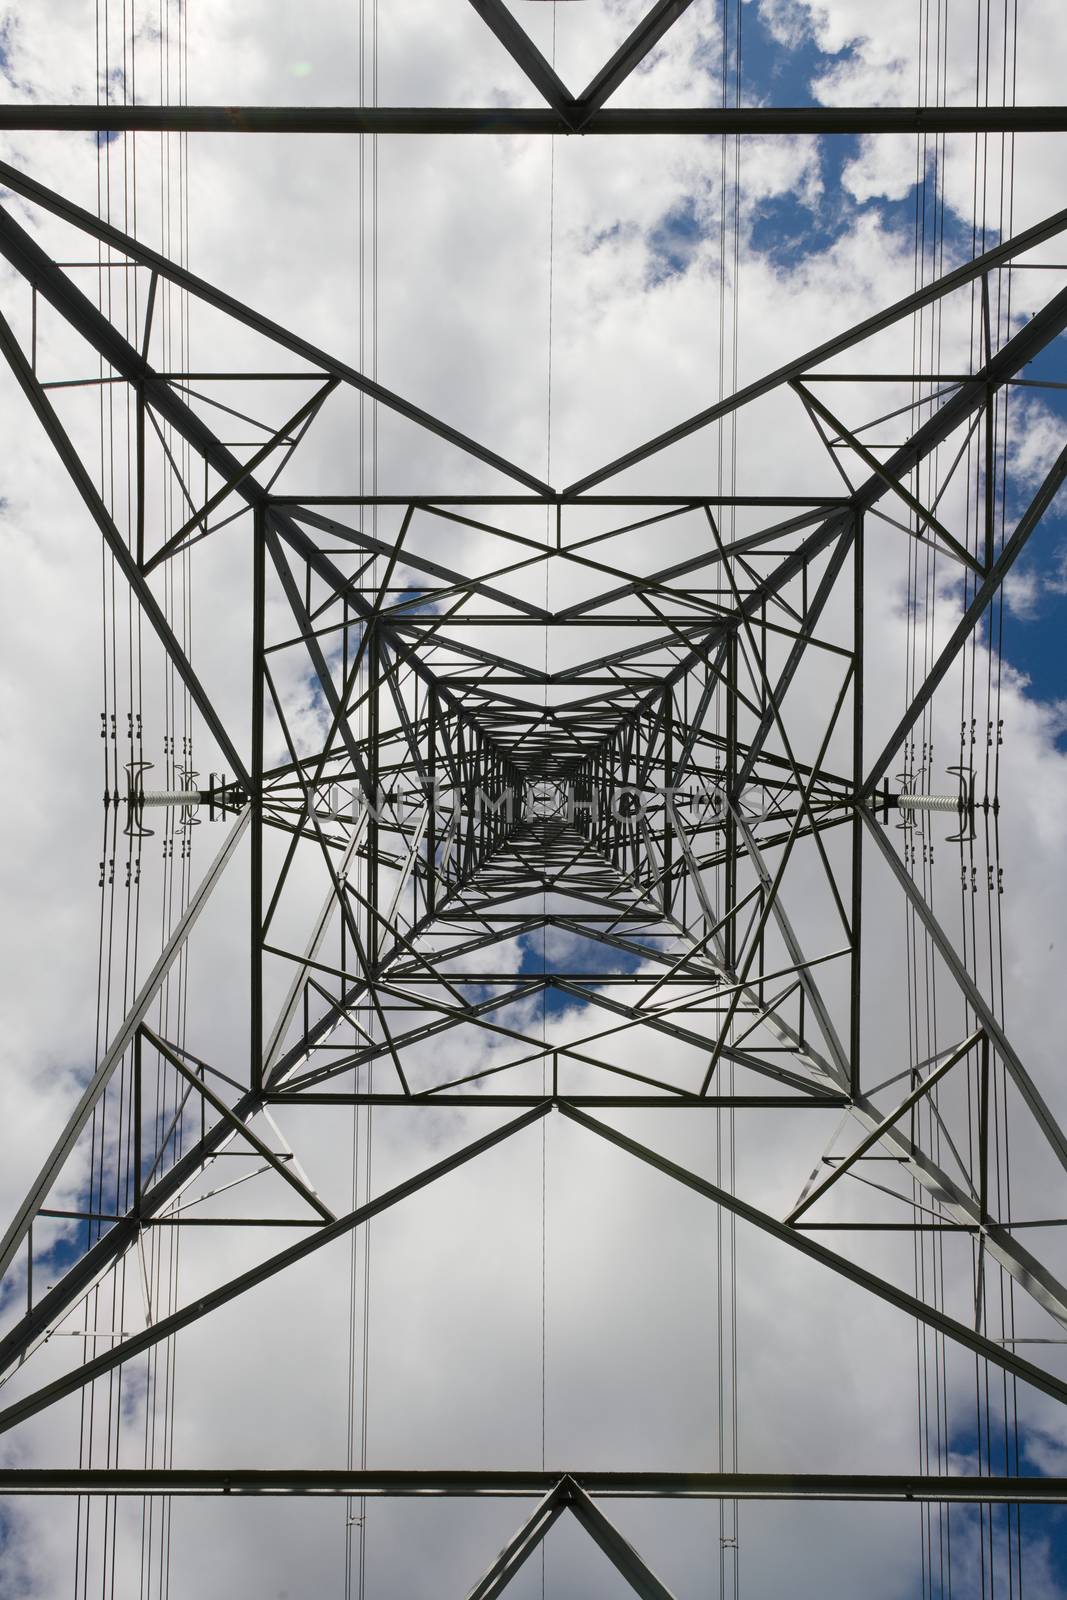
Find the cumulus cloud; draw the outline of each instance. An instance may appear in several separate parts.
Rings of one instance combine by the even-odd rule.
[[[714,1466],[719,1425],[718,1218],[714,1208],[557,1119],[516,1139],[391,1213],[372,1229],[369,1455],[373,1465],[528,1465],[540,1460],[541,1160],[546,1168],[546,1450],[550,1465]],[[5,635],[15,672],[1,702],[12,765],[5,900],[26,910],[6,927],[6,968],[18,1001],[5,1041],[6,1138],[0,1200],[12,1211],[93,1057],[99,807],[98,687],[83,663],[97,659],[99,546],[17,393],[0,391],[5,436],[21,441],[4,482]],[[707,404],[717,392],[721,154],[714,142],[584,140],[557,144],[552,460],[556,482],[590,468]],[[533,140],[380,143],[380,378],[536,471],[547,449],[548,142]],[[738,1242],[742,1467],[908,1471],[914,1465],[914,1337],[908,1320],[746,1229]],[[180,1339],[175,1461],[341,1462],[347,1445],[349,1282],[368,1262],[341,1243]],[[350,144],[218,138],[192,145],[192,252],[196,270],[338,353],[358,358],[356,183]],[[1063,717],[1008,669],[1000,693],[1007,738],[1000,787],[1010,1030],[1057,1107],[1065,912],[1049,893],[1067,857],[1067,760],[1056,747]],[[742,169],[741,378],[753,377],[909,289],[912,240],[872,209],[794,263],[754,247],[749,231],[761,201],[780,196],[814,207],[826,179],[814,144],[765,142],[747,150]],[[327,4],[271,9],[237,3],[191,27],[190,97],[208,102],[354,99],[355,22]],[[176,1505],[172,1594],[295,1593],[334,1581],[345,1547],[341,1505]],[[743,1569],[755,1592],[840,1593],[859,1583],[886,1600],[914,1588],[919,1544],[911,1509],[774,1508],[743,1510]],[[400,0],[382,20],[380,94],[388,102],[530,102],[532,93],[469,7]],[[382,1592],[428,1595],[473,1580],[522,1517],[517,1505],[369,1508],[368,1561]],[[840,60],[817,79],[819,97],[890,102],[914,96],[913,16],[841,0],[760,7],[784,49],[809,39]],[[247,551],[241,525],[203,547],[196,583],[195,657],[233,728],[247,725],[247,587]],[[234,952],[246,934],[248,861],[239,858],[189,956],[197,1045],[213,1061],[245,1060],[247,980]],[[868,635],[871,738],[898,715],[913,622],[906,605],[908,545],[889,526],[870,533]],[[67,0],[42,22],[9,18],[4,55],[12,81],[41,100],[92,97],[91,17],[80,0]],[[738,1124],[738,1189],[781,1215],[834,1134],[822,1112]],[[906,1065],[904,914],[894,888],[871,860],[867,909],[876,995],[867,1024],[873,1078]],[[799,405],[776,402],[739,432],[739,482],[791,494],[840,484]],[[718,1566],[718,1512],[689,1507],[629,1507],[611,1513],[679,1591]],[[383,1189],[495,1124],[496,1113],[452,1111],[432,1123],[403,1110],[375,1115],[372,1186]],[[6,1522],[12,1593],[51,1596],[68,1580],[72,1510],[19,1502]],[[637,103],[705,95],[719,52],[709,8],[697,6],[626,92]],[[351,1198],[353,1129],[349,1115],[286,1107],[278,1125],[333,1206]],[[474,492],[485,473],[382,418],[378,469],[382,485]],[[181,1292],[193,1296],[292,1240],[281,1230],[187,1229]],[[561,8],[558,63],[570,82],[584,82],[643,8],[635,4]],[[351,478],[358,446],[354,406],[325,413],[286,479],[305,492],[334,492]],[[88,140],[5,140],[7,155],[86,204],[95,205],[96,158]],[[914,147],[870,147],[846,171],[854,201],[901,198],[914,180]],[[720,1129],[667,1112],[632,1131],[696,1170],[714,1173]],[[80,1412],[71,1400],[17,1434],[11,1455],[22,1463],[74,1459]],[[708,487],[715,446],[700,436],[630,479],[649,488]],[[472,1027],[423,1052],[425,1070],[492,1068],[510,1048]],[[1057,444],[1054,412],[1028,407],[1011,464],[1020,487],[1036,482]],[[262,350],[219,318],[194,313],[193,363],[239,366]],[[307,749],[321,737],[325,710],[297,657],[279,672],[284,702]],[[1016,1214],[1053,1215],[1063,1176],[1025,1143]],[[568,1534],[548,1551],[549,1575],[611,1594],[614,1581]],[[282,1215],[275,1179],[265,1174],[204,1205],[205,1215]],[[927,613],[930,651],[944,642],[962,609],[959,575],[942,562]],[[576,1005],[546,1020],[535,1000],[510,1008],[508,1025],[565,1040],[584,1024]],[[939,909],[962,942],[970,901],[956,911],[958,864],[937,839]],[[1029,1405],[1027,1450],[1045,1471],[1060,1457],[1052,1407]],[[947,694],[927,732],[944,766],[959,744],[959,701]],[[116,1515],[120,1571],[136,1570],[142,1533],[138,1505]],[[495,559],[475,534],[450,529],[446,556],[461,571]],[[42,354],[61,372],[86,354],[53,323],[42,324]],[[69,1366],[81,1342],[54,1340],[30,1364],[34,1383]],[[876,1244],[879,1270],[909,1283],[911,1247],[887,1235]],[[949,1254],[945,1283],[958,1313],[971,1293],[969,1249]],[[835,1218],[896,1214],[874,1191],[840,1201]],[[948,1356],[951,1401],[970,1396],[974,1364]],[[969,309],[946,312],[948,346],[969,350]],[[160,883],[146,871],[146,950],[153,950]],[[292,926],[313,915],[325,885],[301,883]],[[1034,1579],[1056,1596],[1054,1555],[1034,1545]],[[680,217],[686,250],[666,273],[664,235]],[[614,1059],[645,1069],[650,1045],[631,1036]],[[27,329],[26,294],[6,275],[3,298]],[[94,412],[70,407],[71,427],[91,450]],[[1048,186],[1025,180],[1020,205],[1029,218]],[[661,1034],[654,1043],[659,1071],[683,1066]],[[1037,600],[1024,573],[1008,596],[1020,608]],[[57,251],[74,236],[33,218]],[[840,401],[849,420],[867,403],[863,391]],[[476,957],[519,966],[516,947]],[[227,1158],[236,1176],[253,1170],[248,1154]],[[270,628],[282,629],[285,607],[275,593]],[[819,864],[808,860],[797,882],[814,886]],[[818,722],[790,709],[803,738]],[[160,224],[146,199],[144,237]],[[906,363],[911,337],[888,347]]]

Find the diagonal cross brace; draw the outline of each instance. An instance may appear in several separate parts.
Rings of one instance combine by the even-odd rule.
[[[658,0],[578,98],[577,132],[583,131],[593,116],[633,72],[664,35],[692,4],[692,0]]]
[[[561,1102],[558,1108],[563,1116],[606,1140],[740,1218],[900,1310],[1060,1402],[1067,1405],[1067,1383],[972,1328],[822,1244],[748,1202],[571,1105]]]
[[[566,1474],[554,1486],[497,1557],[483,1577],[468,1594],[467,1600],[496,1600],[544,1538],[563,1512],[569,1510],[641,1600],[673,1600],[672,1594],[572,1476]]]
[[[812,367],[818,366],[989,272],[1067,230],[1067,208],[1055,213],[875,314],[742,388],[564,489],[561,493],[567,498],[579,496],[610,478],[795,379],[802,379]],[[0,179],[4,178],[4,169],[0,163]]]
[[[574,96],[502,0],[469,0],[471,4],[546,102],[561,118],[566,132],[583,132],[601,108],[691,5],[693,0],[658,0],[581,93]]]
[[[5,162],[0,162],[0,184],[152,271],[164,279],[330,375],[452,445],[539,494],[552,492],[545,483],[397,394],[369,379],[350,365],[334,357],[176,263]],[[13,237],[25,242],[29,238],[0,206],[5,232],[9,226],[14,229]],[[22,274],[33,277],[5,247],[4,252]]]
[[[551,1108],[551,1102],[544,1101],[341,1217],[323,1225],[310,1236],[281,1251],[123,1341],[0,1411],[0,1433],[4,1432],[116,1368],[284,1270],[371,1221],[376,1216],[543,1118]]]
[[[248,826],[250,811],[247,805],[234,823],[224,843],[166,944],[80,1099],[30,1191],[0,1244],[0,1281],[6,1272],[68,1157],[73,1150],[95,1104],[130,1045],[224,869],[234,853]]]
[[[468,1595],[466,1600],[496,1600],[539,1545],[566,1508],[564,1489],[565,1480],[561,1479],[538,1504],[532,1514],[509,1541]]]
[[[141,385],[152,395],[152,405],[226,482],[234,481],[234,493],[253,509],[267,509],[271,496],[170,384],[160,381],[154,369],[23,228],[0,205],[0,252],[128,384]],[[56,448],[112,548],[128,582],[136,593],[236,774],[248,787],[247,769],[226,735],[207,696],[175,640],[168,642],[160,608],[126,545],[99,515],[102,503],[11,332],[2,349],[53,438]],[[338,567],[290,517],[276,507],[271,510],[272,524],[290,547],[337,593],[347,592],[363,620],[372,615],[372,608],[354,593]],[[407,643],[385,623],[377,623],[380,633],[408,665],[468,722],[474,723],[471,713],[434,676]],[[310,348],[306,354],[332,374],[345,378],[348,369]],[[219,307],[242,321],[240,305],[223,296]],[[116,246],[137,260],[140,246],[122,234],[125,244]],[[284,342],[287,337],[279,328],[274,333]],[[161,257],[161,274],[169,264]],[[180,275],[174,280],[186,287]]]
[[[568,127],[573,128],[576,101],[551,64],[542,54],[502,0],[470,0],[470,4],[498,39],[543,98],[564,120]]]

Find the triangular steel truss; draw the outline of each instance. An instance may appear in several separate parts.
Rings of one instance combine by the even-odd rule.
[[[645,1600],[672,1600],[670,1592],[652,1572],[634,1549],[570,1475],[563,1477],[536,1507],[469,1594],[468,1600],[495,1600],[508,1586],[521,1567],[542,1542],[560,1516],[569,1510],[623,1577],[631,1589]]]

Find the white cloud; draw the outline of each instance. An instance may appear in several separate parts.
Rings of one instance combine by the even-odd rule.
[[[4,930],[14,1006],[4,1091],[17,1139],[5,1139],[0,1199],[10,1211],[69,1102],[92,1043],[99,798],[96,683],[82,664],[96,652],[98,544],[10,385],[2,423],[21,451],[5,468],[6,641],[18,673],[1,702],[11,766],[6,902],[30,909]],[[548,1132],[548,1457],[654,1465],[713,1462],[717,1427],[714,1210],[553,1119]],[[553,477],[561,482],[709,403],[718,384],[718,151],[713,142],[589,140],[558,144]],[[536,1460],[539,1446],[540,1138],[534,1130],[394,1213],[372,1232],[371,1458],[376,1462]],[[381,379],[538,471],[545,453],[548,144],[532,140],[381,143]],[[739,1241],[743,1466],[912,1466],[913,1334],[907,1321],[747,1232]],[[191,143],[196,269],[349,358],[357,354],[355,188],[350,144],[221,138]],[[179,1343],[178,1458],[340,1461],[345,1437],[348,1258],[340,1245]],[[1059,967],[1067,930],[1048,884],[1061,882],[1067,843],[1061,717],[1008,671],[1002,695],[1006,740],[1001,792],[1011,1030],[1052,1095],[1064,1019]],[[741,376],[755,376],[911,287],[911,243],[871,214],[795,266],[742,249]],[[355,33],[331,5],[263,9],[240,3],[192,24],[194,100],[354,99]],[[177,1506],[173,1595],[284,1591],[333,1581],[342,1552],[341,1506]],[[787,1576],[797,1597],[856,1587],[889,1600],[911,1581],[917,1542],[910,1510],[744,1509],[745,1580],[774,1593]],[[531,98],[470,8],[404,0],[382,18],[382,100]],[[518,1509],[373,1507],[368,1551],[385,1592],[440,1593],[442,1569],[469,1583],[519,1520]],[[913,94],[911,10],[799,3],[764,10],[786,43],[806,20],[822,50],[850,52],[818,91],[888,103]],[[199,934],[191,972],[198,1046],[211,1060],[244,1062],[244,859]],[[197,570],[196,659],[236,729],[247,719],[247,619],[228,597],[248,591],[241,525]],[[93,79],[89,10],[72,0],[9,37],[13,74],[42,98],[88,97]],[[906,636],[903,540],[882,527],[870,535],[871,730],[899,712]],[[798,406],[774,405],[740,431],[740,478],[772,491],[836,482]],[[833,1123],[818,1113],[800,1132],[775,1115],[755,1134],[740,1122],[739,1181],[761,1203],[784,1210],[820,1154]],[[902,1067],[903,912],[872,864],[869,916],[883,1002],[871,1016],[871,1075]],[[715,1512],[683,1524],[678,1508],[619,1508],[618,1519],[680,1589],[718,1560]],[[490,1125],[484,1111],[427,1124],[404,1111],[375,1121],[375,1184],[393,1182]],[[746,156],[743,222],[771,195],[817,200],[822,176],[812,145],[765,141]],[[351,1176],[349,1118],[295,1110],[278,1121],[333,1204],[342,1205]],[[24,1507],[10,1547],[33,1568],[21,1583],[33,1595],[59,1593],[70,1551],[51,1504]],[[413,463],[412,435],[382,422],[382,481],[469,488],[482,471],[435,447]],[[199,1230],[183,1252],[183,1289],[191,1294],[289,1240]],[[92,205],[96,169],[88,140],[7,140],[13,158]],[[351,405],[331,416],[297,459],[292,481],[317,490],[351,477],[356,423]],[[661,51],[631,92],[649,103],[701,90],[703,69],[682,49]],[[670,1114],[636,1135],[709,1172],[715,1136]],[[657,228],[689,202],[699,223],[684,273],[651,274]],[[70,1403],[19,1436],[25,1458],[52,1462],[75,1448],[77,1409]],[[902,194],[908,151],[891,159],[862,155],[847,178],[857,200]],[[715,447],[701,437],[645,471],[645,483],[706,483]],[[254,343],[199,312],[193,320],[194,360],[240,364]],[[493,1065],[505,1048],[468,1028],[426,1051],[427,1067]],[[1055,445],[1052,415],[1035,408],[1012,461],[1019,482],[1032,482]],[[1019,1177],[1019,1209],[1049,1207],[1062,1179],[1039,1156]],[[285,698],[310,744],[324,719],[296,665],[283,674]],[[959,705],[947,694],[934,723],[938,772],[958,745]],[[942,571],[930,639],[944,641],[959,612],[958,588]],[[955,856],[937,840],[939,908],[955,928]],[[575,7],[560,32],[586,11],[612,40],[641,7]],[[251,1211],[275,1179],[257,1179],[227,1196],[227,1215]],[[1053,1461],[1051,1408],[1033,1406],[1034,1449]],[[878,1266],[909,1282],[910,1251],[882,1240]],[[135,1571],[141,1538],[134,1507],[121,1517],[120,1548]],[[447,559],[459,567],[484,555],[474,539],[451,531]],[[969,1261],[950,1260],[947,1287],[957,1308],[967,1300]],[[155,936],[159,880],[146,871],[146,950]],[[57,1371],[77,1350],[52,1343],[32,1371]],[[648,1045],[630,1036],[618,1062],[647,1067]],[[950,1362],[952,1395],[966,1395],[974,1369]],[[59,369],[71,347],[51,328],[44,347]],[[540,1030],[535,1002],[508,1016],[512,1026]],[[585,45],[566,58],[576,83],[594,55]],[[970,326],[962,310],[947,334],[965,352]],[[292,912],[294,927],[323,890],[313,883]],[[709,28],[708,8],[692,7],[690,40]],[[657,1071],[673,1060],[662,1034],[654,1040]],[[1048,185],[1022,180],[1028,211]],[[579,1025],[573,1011],[552,1020],[561,1037]],[[1055,1595],[1050,1555],[1041,1582]]]

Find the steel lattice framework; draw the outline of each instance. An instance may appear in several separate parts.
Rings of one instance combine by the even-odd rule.
[[[0,1370],[15,1370],[153,1226],[168,1226],[224,1149],[252,1149],[294,1206],[299,1240],[103,1349],[0,1409],[0,1430],[12,1429],[549,1115],[559,1115],[1060,1402],[1063,1378],[820,1240],[811,1210],[875,1146],[917,1185],[942,1228],[972,1238],[1059,1327],[1067,1328],[1067,1287],[997,1212],[984,1148],[974,1169],[925,1140],[913,1110],[950,1074],[969,1074],[982,1095],[999,1072],[1061,1169],[1067,1167],[1067,1138],[952,935],[938,923],[898,844],[897,774],[914,731],[1067,477],[1067,446],[1005,537],[994,540],[998,399],[1067,328],[1066,290],[968,371],[931,372],[920,399],[885,404],[912,375],[882,365],[880,343],[925,309],[977,294],[988,308],[999,273],[1067,228],[1062,211],[560,491],[3,163],[0,183],[32,213],[47,213],[128,264],[148,284],[140,340],[128,340],[12,213],[0,208],[0,253],[115,384],[127,387],[137,424],[136,515],[126,529],[110,513],[25,339],[0,318],[3,357],[228,766],[202,797],[222,819],[223,843],[3,1240],[0,1268],[21,1283],[32,1235],[111,1078],[125,1063],[139,1104],[143,1073],[173,1073],[189,1138],[140,1123],[131,1202],[43,1293],[34,1292],[0,1341]],[[599,1473],[429,1473],[73,1469],[0,1474],[0,1491],[544,1496],[473,1594],[496,1594],[568,1508],[640,1595],[667,1594],[595,1502],[613,1496],[1067,1500],[1061,1479]],[[259,1128],[270,1107],[358,1104],[504,1109],[499,1127],[345,1215],[331,1211],[296,1157]],[[838,1108],[858,1133],[849,1155],[817,1173],[782,1218],[668,1159],[603,1115],[671,1107],[681,1116],[729,1106],[745,1117]],[[864,878],[891,881],[931,939],[960,1020],[958,1035],[902,1092],[870,1084],[863,1068]],[[865,738],[865,549],[872,533],[958,564],[967,604],[895,728]],[[152,1002],[243,839],[251,853],[251,1006],[247,1062],[204,1062],[148,1023]],[[354,390],[485,473],[494,488],[401,496],[280,494],[274,481],[338,396]],[[253,626],[250,726],[231,728],[166,621],[156,587],[168,564],[239,511],[249,530]],[[637,491],[683,439],[786,396],[810,442],[840,470],[835,495]],[[246,330],[264,354],[256,382],[265,441],[239,456],[220,436],[213,400],[228,377],[162,369],[153,359],[153,307],[168,284]],[[605,102],[686,7],[663,0],[582,95],[573,98],[497,0],[473,0],[547,101],[548,111],[515,113],[517,131],[610,132]],[[248,128],[282,125],[256,110],[5,108],[0,126]],[[983,525],[967,541],[939,516],[942,498],[970,442],[989,452]],[[166,438],[179,438],[192,457],[181,523],[159,532],[147,485]],[[281,684],[287,671],[313,680],[328,714],[328,737],[311,749],[292,725]],[[461,131],[459,112],[331,112],[337,127]],[[830,112],[732,113],[740,131],[822,127]],[[619,132],[681,128],[686,113],[619,113]],[[310,921],[287,914],[295,885],[318,884],[322,907]],[[852,112],[850,126],[897,128],[922,113]],[[1017,112],[1017,126],[1063,126],[1059,108]],[[976,110],[957,122],[992,130],[1009,114]],[[501,131],[506,114],[470,113],[471,131]],[[493,1064],[468,1070],[469,1044],[489,1040]],[[510,959],[518,940],[541,941],[543,962]],[[322,114],[289,113],[286,128],[327,126]],[[454,531],[478,560],[456,565]],[[638,1037],[644,1066],[618,1048]]]

